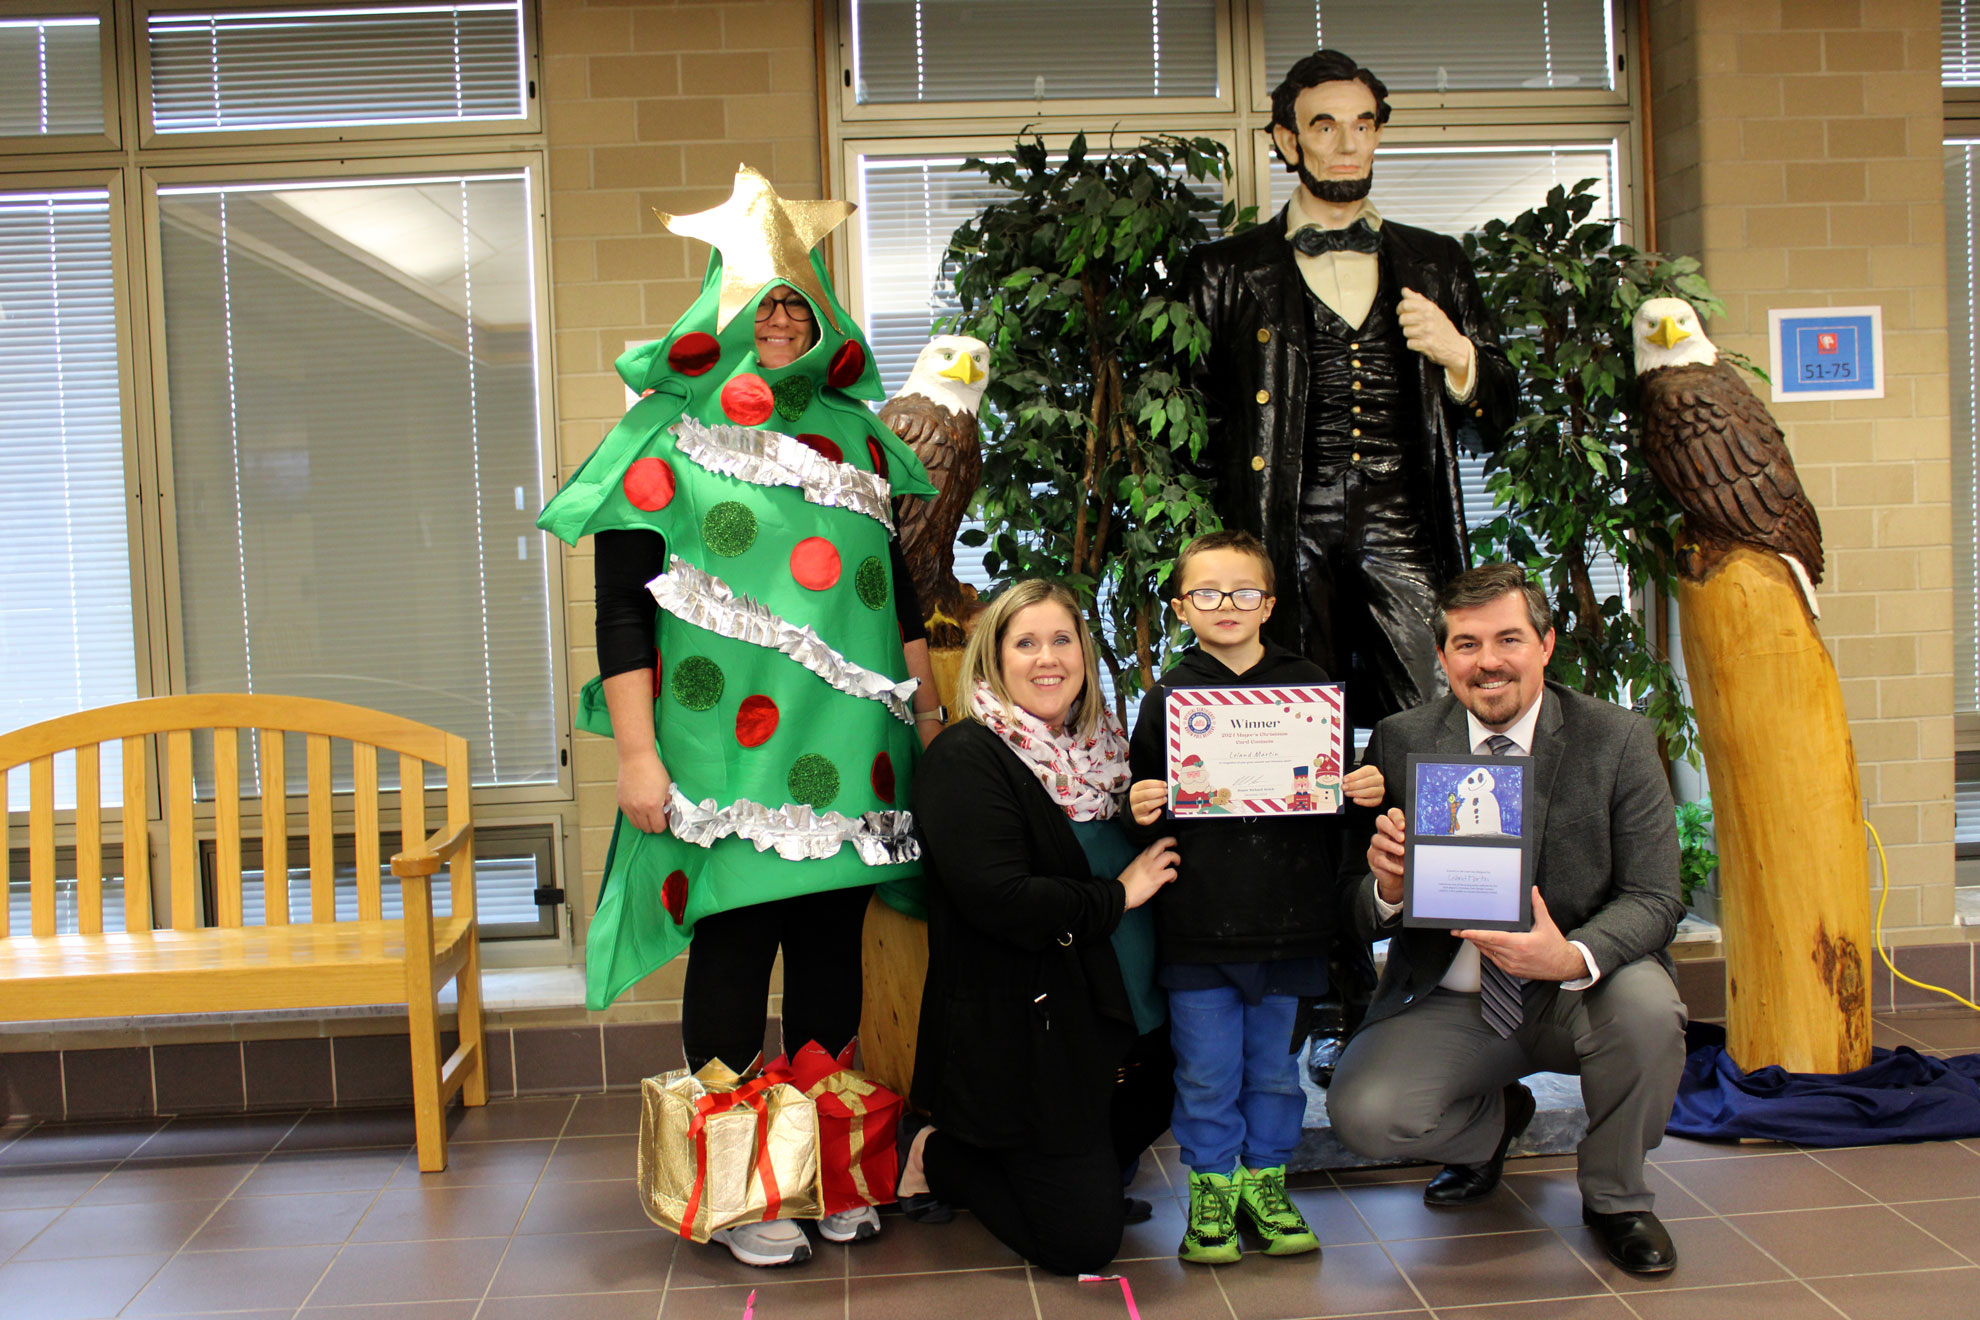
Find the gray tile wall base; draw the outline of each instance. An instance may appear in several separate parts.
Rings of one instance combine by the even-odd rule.
[[[1552,1073],[1536,1073],[1523,1080],[1536,1096],[1536,1115],[1524,1135],[1513,1144],[1512,1155],[1573,1154],[1587,1130],[1579,1077]],[[1299,1072],[1306,1101],[1302,1139],[1289,1167],[1296,1171],[1390,1167],[1402,1163],[1368,1158],[1345,1147],[1333,1134],[1326,1107],[1326,1092],[1311,1080],[1302,1056]]]

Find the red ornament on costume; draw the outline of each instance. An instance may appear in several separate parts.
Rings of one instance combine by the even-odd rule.
[[[856,341],[848,340],[836,353],[828,369],[827,383],[836,388],[846,389],[856,384],[864,373],[866,362],[864,351]]]
[[[837,444],[825,436],[809,433],[801,433],[796,437],[800,442],[827,459],[836,462],[844,462],[843,452]]]
[[[733,378],[724,385],[720,395],[721,404],[725,415],[736,424],[748,426],[759,425],[771,416],[775,403],[774,395],[768,383],[761,377],[752,373],[743,373]]]
[[[791,554],[791,569],[794,579],[802,586],[814,591],[825,591],[836,585],[841,575],[841,559],[837,548],[823,537],[809,537],[799,542]]]
[[[670,874],[663,883],[662,892],[663,905],[678,926],[683,924],[688,894],[688,878],[684,871],[677,869]]]
[[[871,782],[876,796],[891,804],[895,801],[895,776],[890,756],[884,751],[876,756],[872,765]]]
[[[657,457],[645,457],[634,461],[628,468],[622,480],[622,489],[628,501],[638,508],[647,511],[657,511],[667,506],[673,498],[676,487],[675,475],[667,461]]]
[[[693,332],[681,336],[668,350],[669,365],[682,375],[697,376],[706,373],[718,362],[722,351],[719,341],[712,335],[702,332]]]
[[[752,748],[760,746],[773,735],[779,723],[780,713],[774,701],[766,695],[757,694],[747,698],[741,703],[736,720],[736,738],[742,746]]]
[[[889,475],[888,465],[884,450],[876,439],[869,437],[867,443],[869,454],[873,463],[873,470],[879,475],[884,478]]]

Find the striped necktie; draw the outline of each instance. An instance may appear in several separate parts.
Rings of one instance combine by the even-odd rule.
[[[1511,1037],[1523,1021],[1525,980],[1506,971],[1481,954],[1481,1013],[1486,1021],[1501,1038]],[[1518,754],[1517,744],[1504,734],[1493,734],[1485,741],[1490,753],[1495,756]]]

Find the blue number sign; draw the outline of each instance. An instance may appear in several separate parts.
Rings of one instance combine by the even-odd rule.
[[[1773,402],[1879,398],[1884,395],[1881,311],[1880,306],[1772,310],[1769,315]]]

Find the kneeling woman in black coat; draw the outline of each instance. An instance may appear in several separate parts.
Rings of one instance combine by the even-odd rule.
[[[1136,853],[1115,818],[1129,781],[1125,736],[1099,690],[1096,657],[1073,595],[1060,584],[1032,579],[1006,590],[977,622],[955,687],[967,718],[940,734],[920,760],[915,798],[928,878],[929,969],[922,1005],[913,1098],[934,1120],[911,1148],[902,1188],[972,1210],[995,1236],[1038,1266],[1063,1274],[1100,1271],[1119,1249],[1124,1219],[1123,1176],[1168,1123],[1173,1092],[1163,1001],[1154,984],[1153,929],[1143,904],[1176,875],[1172,838]]]

